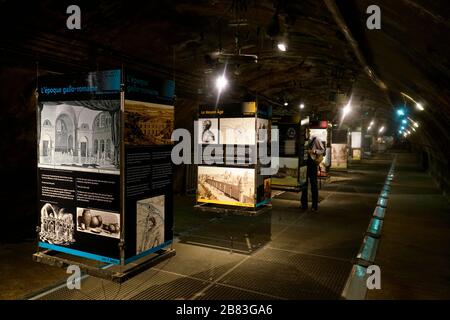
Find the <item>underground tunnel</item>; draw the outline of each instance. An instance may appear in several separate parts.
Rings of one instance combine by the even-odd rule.
[[[445,300],[450,298],[450,215],[449,126],[450,116],[450,13],[448,1],[388,0],[273,0],[49,1],[0,0],[0,113],[3,222],[0,226],[0,300],[274,300]],[[267,304],[252,309],[254,314],[268,314]],[[195,309],[179,309],[186,315]]]

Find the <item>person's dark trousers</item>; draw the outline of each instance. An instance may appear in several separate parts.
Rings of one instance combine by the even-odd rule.
[[[301,204],[302,208],[308,208],[308,184],[311,184],[312,202],[312,208],[317,210],[318,206],[318,190],[317,169],[318,171],[317,166],[313,160],[308,158],[307,163],[307,179],[306,184],[303,189],[302,191],[301,200]]]

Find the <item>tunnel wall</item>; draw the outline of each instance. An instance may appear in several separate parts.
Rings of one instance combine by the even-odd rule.
[[[366,27],[367,18],[366,9],[375,2],[370,0],[347,0],[336,2],[368,65],[374,70],[375,74],[385,82],[390,93],[391,102],[384,107],[391,112],[389,117],[396,118],[395,109],[407,105],[412,118],[420,123],[420,128],[408,138],[420,153],[424,152],[428,154],[429,162],[428,171],[441,189],[448,194],[450,187],[450,173],[448,169],[450,154],[450,132],[448,128],[450,121],[450,72],[448,60],[449,52],[447,37],[448,26],[447,1],[441,1],[403,1],[396,1],[384,0],[375,1],[382,11],[382,25],[380,30],[371,30]],[[399,95],[402,91],[424,106],[424,111],[416,110],[414,102]],[[395,123],[395,133],[400,127]]]
[[[0,195],[2,206],[2,222],[0,226],[0,241],[16,241],[26,238],[34,237],[37,183],[37,173],[36,166],[37,162],[36,137],[36,115],[34,89],[35,85],[35,71],[28,69],[0,67],[0,82],[2,86],[0,93],[0,105],[1,109],[0,126],[0,133],[2,140],[0,146],[1,162],[0,171],[2,184]]]
[[[448,197],[450,194],[450,175],[448,165],[448,161],[444,161],[430,154],[429,159],[429,171],[431,175],[436,182],[438,186],[444,193]]]

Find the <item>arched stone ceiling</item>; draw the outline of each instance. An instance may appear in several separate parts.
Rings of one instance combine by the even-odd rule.
[[[236,53],[236,36],[242,53],[258,55],[258,63],[245,62],[237,65],[227,65],[235,87],[241,89],[240,94],[250,91],[277,101],[289,100],[293,103],[305,102],[312,110],[321,111],[334,110],[337,95],[350,95],[352,84],[362,70],[348,45],[322,1],[232,1],[228,0],[204,1],[99,1],[94,6],[92,1],[81,2],[82,14],[82,31],[68,31],[65,27],[67,1],[43,1],[29,3],[5,0],[1,4],[1,19],[4,55],[13,60],[22,56],[26,59],[40,61],[42,68],[57,69],[101,68],[123,63],[175,77],[179,88],[187,94],[206,93],[212,92],[210,77],[224,69],[213,54],[219,51],[230,54]],[[287,32],[289,50],[285,53],[278,52],[274,37],[269,37],[271,22],[277,9],[278,5],[280,35]],[[238,2],[246,4],[246,8],[236,6]],[[232,24],[237,21],[241,22],[239,28]]]
[[[381,90],[369,80],[338,24],[323,0],[290,1],[286,0],[217,0],[105,1],[78,1],[82,11],[82,31],[67,31],[65,24],[67,16],[65,10],[71,1],[38,1],[2,0],[0,4],[0,28],[1,44],[0,59],[6,63],[32,66],[38,61],[42,70],[61,72],[107,68],[123,65],[149,73],[172,77],[176,80],[179,96],[185,98],[192,96],[207,100],[214,91],[212,79],[225,68],[217,59],[218,51],[229,54],[236,53],[236,37],[242,54],[258,55],[258,63],[246,62],[226,66],[236,96],[244,96],[251,93],[266,97],[275,102],[305,103],[309,111],[330,113],[332,119],[351,96],[361,115],[367,118],[380,117],[380,121],[388,122],[392,116],[393,105],[399,104],[399,92],[405,91],[429,104],[430,126],[443,126],[436,123],[437,119],[449,120],[449,88],[448,14],[445,10],[446,1],[399,0],[395,1],[337,0],[336,3],[368,62],[380,78],[388,84],[389,90]],[[383,27],[381,31],[368,31],[365,27],[366,9],[369,4],[378,4],[382,7]],[[288,52],[282,53],[276,49],[275,31],[288,36]],[[442,128],[436,132],[448,138],[448,130],[442,134]],[[279,25],[272,22],[277,12]]]
[[[421,123],[420,133],[410,136],[413,141],[439,158],[443,163],[448,165],[448,159],[450,155],[450,149],[446,147],[450,141],[450,135],[448,127],[450,120],[450,14],[448,1],[442,0],[431,1],[421,0],[372,1],[364,0],[342,0],[336,1],[350,29],[360,45],[369,63],[388,86],[390,100],[395,107],[402,107],[406,104],[412,117]],[[376,4],[380,6],[382,14],[382,30],[371,31],[365,28],[364,12],[369,4]],[[405,93],[425,106],[425,111],[419,113],[414,103],[400,94]]]

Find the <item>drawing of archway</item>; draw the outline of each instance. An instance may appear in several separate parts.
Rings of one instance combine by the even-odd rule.
[[[93,128],[93,133],[94,145],[94,156],[97,160],[97,162],[103,165],[112,165],[113,163],[112,159],[108,159],[107,154],[107,149],[108,147],[106,143],[107,141],[112,139],[112,118],[110,112],[100,112],[96,117],[94,121]]]
[[[41,141],[41,151],[40,155],[46,159],[45,163],[46,162],[48,162],[51,158],[53,143],[51,138],[49,134],[44,134]]]
[[[87,137],[86,136],[82,136],[80,140],[80,155],[84,164],[85,160],[85,159],[89,157],[89,141]]]

